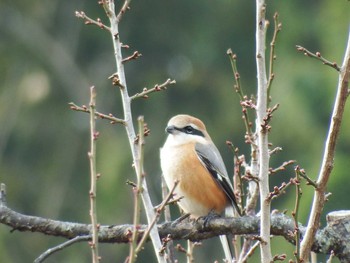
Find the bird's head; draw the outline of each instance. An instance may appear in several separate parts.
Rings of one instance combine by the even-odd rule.
[[[170,119],[167,126],[165,130],[169,135],[168,140],[171,140],[172,144],[178,145],[188,143],[199,143],[206,144],[212,141],[211,140],[207,132],[204,123],[199,119],[189,115],[182,114],[174,116]]]

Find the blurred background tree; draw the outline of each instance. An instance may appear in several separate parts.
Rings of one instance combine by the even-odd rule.
[[[8,186],[8,205],[21,213],[68,221],[89,223],[89,169],[87,155],[89,144],[88,115],[69,110],[68,103],[87,104],[89,100],[89,86],[97,86],[97,106],[100,111],[122,117],[119,93],[106,78],[115,72],[112,46],[109,35],[95,27],[87,27],[73,15],[76,10],[83,10],[91,17],[107,21],[102,10],[95,1],[15,1],[1,0],[0,5],[0,180]],[[238,56],[238,64],[243,87],[247,94],[255,94],[256,81],[254,36],[255,10],[252,1],[177,1],[136,1],[131,3],[131,10],[124,18],[120,28],[122,42],[131,46],[130,53],[137,49],[143,57],[126,65],[129,90],[132,94],[172,77],[178,82],[167,91],[151,95],[148,100],[133,102],[134,118],[143,114],[152,134],[147,138],[145,165],[150,189],[155,204],[160,202],[160,173],[158,150],[165,140],[164,128],[169,118],[177,113],[187,113],[197,116],[203,120],[224,158],[228,170],[233,170],[232,154],[224,142],[229,139],[244,153],[249,154],[249,147],[244,144],[244,129],[238,97],[233,90],[233,78],[226,50],[230,47]],[[274,12],[278,10],[283,27],[277,45],[276,77],[273,85],[272,102],[281,104],[272,123],[271,142],[284,151],[271,159],[271,165],[276,167],[286,160],[295,159],[311,178],[315,178],[318,172],[338,76],[335,71],[301,55],[294,49],[297,43],[313,51],[319,51],[328,59],[341,62],[349,27],[349,1],[309,1],[295,0],[291,1],[268,1],[268,12],[271,21]],[[105,121],[97,122],[101,136],[98,142],[98,169],[102,176],[98,183],[98,219],[103,224],[115,224],[130,223],[132,216],[132,195],[130,187],[125,184],[126,180],[135,180],[127,140],[123,127],[110,125]],[[49,247],[60,243],[63,239],[28,233],[10,232],[10,228],[0,225],[0,262],[29,262]],[[338,145],[334,171],[329,184],[329,191],[333,193],[325,208],[325,213],[334,210],[349,209],[347,180],[350,151],[350,119],[345,117]],[[73,246],[49,258],[46,262],[90,262],[90,250],[86,242]],[[218,240],[207,241],[194,253],[199,262],[212,262],[222,254]],[[101,252],[104,262],[123,262],[128,253],[128,245],[101,245]],[[291,189],[271,205],[274,209],[292,209],[295,191]],[[303,186],[301,222],[305,223],[308,216],[313,189]],[[292,258],[293,246],[274,237],[273,253],[287,253]],[[271,187],[287,180],[294,174],[292,168],[273,178]],[[140,262],[152,262],[154,258],[152,249],[145,248]],[[350,108],[347,104],[345,116],[349,116]],[[255,257],[251,262],[259,262]]]

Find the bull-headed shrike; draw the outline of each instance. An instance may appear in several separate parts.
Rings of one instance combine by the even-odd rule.
[[[170,119],[165,131],[169,134],[165,143],[160,152],[161,168],[168,188],[172,189],[176,180],[180,181],[174,191],[175,197],[184,197],[177,203],[185,213],[189,213],[191,217],[196,218],[205,216],[212,212],[220,214],[228,207],[233,206],[239,215],[241,214],[235,198],[234,191],[222,158],[217,148],[212,141],[203,122],[197,118],[187,115],[176,115]],[[224,247],[226,258],[228,257],[227,252],[227,248]],[[221,236],[222,241],[227,236]],[[229,258],[231,263],[232,257]]]

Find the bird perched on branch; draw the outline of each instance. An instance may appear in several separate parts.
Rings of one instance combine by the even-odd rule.
[[[170,119],[165,131],[169,134],[165,143],[160,152],[161,164],[161,168],[168,188],[172,189],[176,180],[180,181],[173,193],[178,197],[184,197],[177,203],[183,211],[190,214],[192,218],[196,218],[206,216],[212,212],[220,214],[228,207],[233,206],[239,215],[241,214],[237,204],[232,185],[229,178],[222,158],[217,148],[212,141],[203,122],[197,118],[187,115],[176,115]]]

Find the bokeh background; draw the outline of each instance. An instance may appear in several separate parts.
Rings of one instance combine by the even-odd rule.
[[[89,145],[89,127],[87,114],[71,111],[67,103],[88,104],[90,86],[95,85],[98,93],[97,106],[99,111],[123,117],[119,92],[106,78],[116,71],[111,40],[107,32],[93,26],[87,26],[73,14],[78,10],[82,10],[91,17],[108,21],[96,1],[79,0],[75,1],[18,1],[1,0],[0,8],[0,181],[7,185],[8,205],[21,213],[67,221],[89,223],[89,166],[87,156]],[[149,99],[136,101],[132,104],[134,119],[143,114],[151,132],[146,142],[145,164],[148,184],[155,204],[160,202],[160,172],[158,152],[165,139],[164,129],[169,117],[179,113],[190,113],[203,119],[213,139],[224,157],[228,170],[232,171],[232,153],[224,143],[229,139],[249,158],[249,146],[244,144],[244,129],[238,97],[233,90],[233,77],[226,51],[230,47],[238,56],[238,66],[244,91],[247,95],[256,94],[255,43],[255,12],[254,1],[235,1],[231,0],[203,1],[170,0],[166,1],[132,1],[131,10],[124,18],[120,26],[120,35],[123,42],[132,48],[123,54],[128,55],[137,50],[143,54],[141,58],[126,65],[129,93],[133,94],[171,77],[178,82],[166,91],[151,95]],[[271,167],[277,167],[284,161],[294,159],[313,178],[317,178],[338,78],[336,71],[295,51],[295,45],[302,45],[340,64],[345,48],[349,26],[349,1],[311,1],[295,0],[290,1],[267,1],[268,18],[272,22],[272,14],[278,10],[283,27],[276,48],[275,79],[272,92],[273,104],[280,103],[280,108],[274,115],[270,140],[273,145],[283,147],[283,152],[271,158]],[[119,224],[130,223],[132,219],[132,192],[126,181],[135,179],[128,143],[123,127],[99,119],[97,125],[101,135],[98,141],[98,171],[103,174],[98,183],[98,219],[101,224]],[[65,240],[34,233],[21,233],[0,225],[0,262],[31,262],[45,250]],[[349,192],[350,134],[350,106],[347,105],[336,154],[334,170],[328,188],[332,194],[324,212],[349,208]],[[90,262],[90,249],[86,243],[79,243],[52,256],[45,262]],[[204,242],[195,252],[196,262],[212,262],[222,256],[218,238]],[[103,244],[100,251],[104,262],[124,262],[128,252],[128,245]],[[291,188],[271,205],[275,209],[291,211],[294,205],[294,189]],[[313,190],[304,185],[301,203],[301,223],[306,224]],[[293,247],[277,236],[273,242],[273,253],[287,253],[291,259]],[[289,179],[294,175],[292,167],[272,178],[271,187]],[[153,251],[148,244],[139,257],[139,262],[155,262]],[[258,251],[250,262],[259,262]],[[179,261],[184,263],[184,257],[178,253]],[[319,257],[319,262],[325,262],[325,257]],[[272,26],[268,34],[271,38]]]

